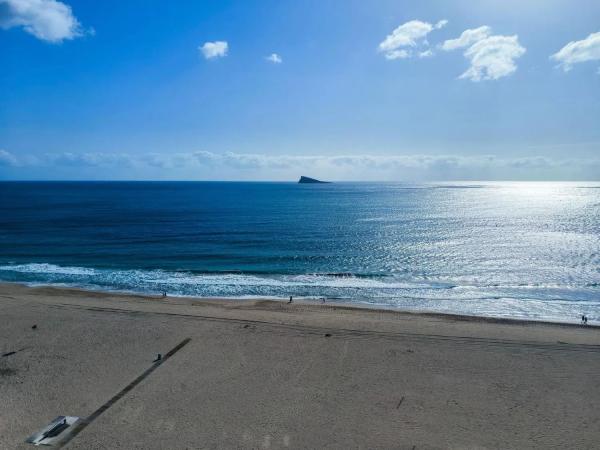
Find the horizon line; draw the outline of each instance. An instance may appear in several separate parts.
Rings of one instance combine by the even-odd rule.
[[[166,183],[174,183],[178,182],[187,183],[281,183],[299,184],[298,181],[288,180],[214,180],[204,179],[200,180],[180,179],[0,179],[0,183],[9,182],[76,182],[103,183],[114,182],[141,183],[145,182]],[[329,184],[334,183],[412,183],[416,184],[423,183],[502,183],[516,183],[520,182],[525,183],[600,183],[600,179],[596,180],[579,180],[575,179],[565,180],[534,180],[512,179],[490,179],[486,180],[480,179],[458,179],[454,180],[328,180]]]

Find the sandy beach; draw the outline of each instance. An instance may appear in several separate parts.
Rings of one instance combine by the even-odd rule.
[[[566,448],[595,449],[600,441],[600,390],[597,383],[600,370],[600,328],[411,313],[340,306],[255,300],[249,301],[150,297],[1,284],[0,295],[0,448],[31,448],[24,440],[61,414],[87,418],[83,427],[57,447],[73,449],[194,448],[395,448],[408,449]],[[159,352],[164,356],[160,364],[152,363]]]

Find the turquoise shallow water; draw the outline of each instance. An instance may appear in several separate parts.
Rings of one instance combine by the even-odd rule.
[[[244,297],[327,297],[335,301],[361,302],[388,307],[504,317],[574,321],[585,312],[593,322],[600,320],[600,183],[506,183],[402,184],[338,183],[322,185],[299,185],[295,183],[242,183],[4,182],[0,184],[0,280],[38,284],[61,284],[97,289],[155,293],[165,291],[173,295]]]

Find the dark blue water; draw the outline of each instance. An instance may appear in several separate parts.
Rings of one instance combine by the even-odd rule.
[[[293,183],[234,183],[92,182],[46,183],[4,182],[0,184],[0,280],[40,284],[62,284],[97,289],[155,293],[166,291],[173,295],[244,297],[319,297],[410,309],[568,321],[586,312],[593,319],[600,317],[600,183],[492,183],[429,185],[343,183],[305,186]]]

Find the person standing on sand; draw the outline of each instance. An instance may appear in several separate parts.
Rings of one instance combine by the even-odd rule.
[[[290,296],[288,304],[290,304],[294,301],[293,300],[292,296]]]

